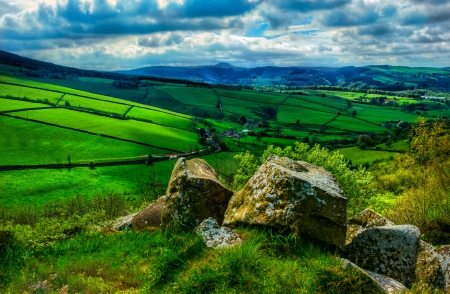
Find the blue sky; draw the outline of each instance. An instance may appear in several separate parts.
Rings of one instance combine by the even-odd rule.
[[[156,65],[203,65],[225,62],[244,67],[268,66],[334,66],[384,64],[414,66],[450,67],[450,0],[410,0],[406,1],[378,0],[209,0],[205,1],[199,0],[46,0],[42,1],[22,0],[0,0],[0,49],[29,57],[64,65],[90,69],[107,70],[128,69]]]

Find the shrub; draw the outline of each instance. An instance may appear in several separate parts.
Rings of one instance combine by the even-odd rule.
[[[228,147],[225,140],[221,140],[219,143],[219,147],[223,150],[227,150],[228,148]]]
[[[422,228],[421,233],[423,234],[422,238],[426,241],[434,245],[439,245],[450,244],[450,218],[445,218],[439,217],[431,220]]]

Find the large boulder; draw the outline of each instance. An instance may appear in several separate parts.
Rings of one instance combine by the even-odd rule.
[[[398,226],[384,217],[369,209],[367,209],[349,220],[347,226],[347,232],[346,247],[348,258],[363,267],[379,273],[387,275],[402,282],[408,286],[415,283],[419,289],[433,288],[444,289],[450,288],[448,267],[450,259],[446,259],[444,255],[428,244],[419,238],[420,233],[416,227],[412,226]],[[444,253],[445,249],[441,251]]]
[[[347,256],[349,260],[364,268],[390,277],[409,287],[415,280],[415,272],[416,262],[420,244],[420,232],[417,227],[409,225],[403,225],[399,226],[376,226],[367,228],[353,238],[351,242],[346,246]]]
[[[443,289],[448,293],[450,293],[450,245],[443,245],[438,250],[437,248],[436,253],[440,259],[440,266],[442,275],[443,285]]]
[[[371,227],[378,226],[394,226],[395,224],[374,211],[370,209],[365,209],[365,210],[351,218],[347,223],[347,227],[346,246],[352,241],[354,237],[361,233],[365,230]]]
[[[161,224],[161,219],[162,213],[165,203],[165,196],[162,196],[156,201],[152,204],[134,216],[131,223],[133,230],[137,231],[141,231],[147,229],[152,229],[159,228]]]
[[[233,194],[233,192],[225,187],[219,180],[215,171],[204,159],[194,159],[186,161],[186,158],[180,158],[175,165],[167,188],[165,205],[162,212],[161,223],[161,228],[166,229],[176,224],[190,228],[197,226],[202,220],[212,217],[221,223],[229,201]]]
[[[331,174],[323,169],[304,162],[292,160],[284,157],[270,156],[243,188],[232,197],[225,215],[224,226],[235,226],[241,223],[274,227],[281,229],[287,229],[295,233],[304,233],[321,240],[340,247],[344,245],[346,233],[346,211],[347,199],[342,196],[342,191]]]
[[[216,248],[230,247],[241,244],[243,242],[233,229],[226,227],[222,227],[218,224],[216,220],[210,217],[202,222],[197,226],[196,231],[203,239],[207,247]]]
[[[342,267],[346,269],[351,269],[356,271],[365,276],[372,281],[376,289],[382,293],[403,293],[408,289],[404,285],[397,281],[386,276],[370,271],[361,268],[356,265],[347,259],[341,258]]]
[[[446,276],[444,267],[448,269],[448,261],[446,264],[443,256],[439,254],[435,248],[423,241],[420,241],[419,253],[418,253],[415,272],[417,285],[419,289],[434,288],[443,289],[447,289],[448,279]]]

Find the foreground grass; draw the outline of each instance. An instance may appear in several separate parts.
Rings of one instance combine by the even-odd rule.
[[[238,230],[244,240],[243,245],[235,248],[214,250],[206,248],[202,240],[192,232],[163,233],[159,231],[111,233],[99,232],[82,232],[69,239],[38,250],[26,248],[19,244],[14,249],[21,254],[22,262],[14,267],[11,281],[5,290],[15,293],[29,290],[29,286],[45,280],[49,280],[57,274],[57,278],[53,281],[54,291],[48,291],[44,293],[55,293],[67,283],[70,287],[71,292],[76,293],[161,293],[348,293],[375,293],[369,281],[354,272],[342,270],[338,259],[324,248],[292,236],[282,237],[265,230],[243,229]]]

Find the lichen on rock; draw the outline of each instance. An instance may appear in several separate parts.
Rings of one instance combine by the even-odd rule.
[[[235,226],[241,223],[253,225],[261,225],[291,230],[295,233],[304,233],[321,240],[339,246],[343,246],[345,242],[346,226],[346,211],[347,199],[343,197],[343,193],[331,173],[305,162],[295,161],[284,157],[270,156],[267,160],[241,190],[232,197],[228,206],[223,224],[227,226]]]
[[[218,224],[216,220],[210,217],[202,222],[197,226],[196,231],[203,239],[207,247],[216,248],[231,247],[242,243],[242,241],[235,231],[233,229],[226,227],[222,227]]]
[[[375,288],[382,293],[401,293],[407,290],[405,286],[399,282],[393,279],[383,275],[361,268],[347,259],[341,258],[341,263],[344,269],[345,268],[356,270],[356,271],[365,276],[374,283]]]
[[[188,161],[184,158],[180,158],[175,165],[167,188],[165,205],[161,217],[161,228],[165,230],[170,227],[178,225],[190,228],[197,226],[203,220],[211,216],[221,222],[223,221],[225,211],[233,192],[225,187],[219,180],[215,171],[204,159],[193,159]]]

